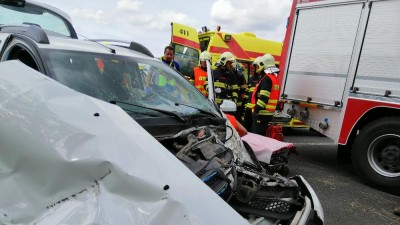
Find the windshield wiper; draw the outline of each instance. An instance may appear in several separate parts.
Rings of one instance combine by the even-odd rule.
[[[117,105],[117,103],[120,103],[133,106],[142,108],[152,110],[168,115],[172,116],[178,119],[182,122],[186,123],[187,121],[186,119],[179,115],[179,114],[172,111],[163,110],[161,109],[148,107],[136,104],[126,102],[122,101],[115,100],[111,100],[110,103],[113,104]]]
[[[214,117],[218,116],[217,115],[209,111],[202,109],[198,108],[194,106],[189,105],[181,103],[175,103],[175,106],[179,106],[181,105],[191,108],[195,109],[204,114],[210,115]]]

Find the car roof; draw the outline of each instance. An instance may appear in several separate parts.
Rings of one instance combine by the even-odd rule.
[[[27,3],[39,6],[49,10],[61,16],[66,20],[72,24],[71,18],[68,14],[57,8],[52,6],[45,3],[43,3],[35,1],[30,0],[26,0],[26,4]]]
[[[111,45],[102,44],[98,42],[89,40],[77,39],[66,38],[55,36],[48,36],[50,44],[36,43],[40,49],[53,49],[73,51],[88,52],[98,53],[105,54],[126,56],[133,57],[151,59],[158,60],[154,58],[137,51],[122,47]],[[112,50],[115,50],[115,53],[112,53]]]

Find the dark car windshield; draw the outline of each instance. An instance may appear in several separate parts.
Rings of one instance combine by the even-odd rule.
[[[23,24],[30,25],[34,24],[40,26],[41,28],[67,36],[72,37],[73,35],[70,30],[68,25],[68,21],[64,18],[46,9],[32,4],[26,3],[25,7],[19,7],[0,4],[0,25],[18,25]]]
[[[106,54],[60,50],[51,50],[49,49],[44,51],[45,61],[50,72],[50,76],[67,86],[80,92],[105,101],[110,102],[127,103],[125,104],[118,104],[126,110],[133,111],[143,112],[144,108],[139,110],[133,105],[140,105],[146,107],[174,112],[180,115],[193,115],[208,112],[218,116],[218,112],[213,104],[207,99],[191,84],[178,73],[160,61],[149,58],[148,59]]]

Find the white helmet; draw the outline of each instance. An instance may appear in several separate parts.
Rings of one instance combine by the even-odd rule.
[[[255,59],[252,64],[253,65],[257,65],[260,60],[262,57],[263,56],[259,56],[256,58]]]
[[[200,61],[204,61],[208,60],[211,61],[211,55],[208,51],[204,51],[200,54],[199,59]]]
[[[257,70],[261,71],[267,68],[273,67],[277,67],[275,65],[275,61],[274,57],[270,54],[264,54],[266,55],[262,56],[258,63],[259,67],[259,69]]]
[[[266,54],[264,55],[259,59],[258,64],[261,67],[267,68],[270,67],[275,67],[275,61],[274,57],[270,54]]]
[[[234,56],[231,52],[225,52],[223,53],[222,53],[219,60],[218,60],[217,64],[224,66],[225,66],[228,61],[231,61],[233,64],[236,60]]]

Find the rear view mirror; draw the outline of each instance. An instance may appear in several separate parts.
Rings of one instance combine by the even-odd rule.
[[[224,99],[221,105],[220,104],[220,109],[224,112],[236,112],[237,108],[236,104],[233,101]]]

